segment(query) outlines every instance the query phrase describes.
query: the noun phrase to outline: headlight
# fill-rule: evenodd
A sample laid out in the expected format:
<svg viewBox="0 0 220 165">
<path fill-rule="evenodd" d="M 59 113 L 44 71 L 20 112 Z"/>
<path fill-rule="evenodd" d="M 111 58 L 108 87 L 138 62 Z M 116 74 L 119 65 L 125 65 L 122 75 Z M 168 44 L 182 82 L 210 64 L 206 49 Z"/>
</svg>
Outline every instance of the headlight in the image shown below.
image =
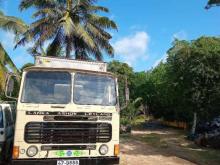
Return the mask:
<svg viewBox="0 0 220 165">
<path fill-rule="evenodd" d="M 99 149 L 100 154 L 102 155 L 106 155 L 108 152 L 108 146 L 106 145 L 101 145 Z"/>
<path fill-rule="evenodd" d="M 27 156 L 32 157 L 36 156 L 38 152 L 38 148 L 35 146 L 30 146 L 27 150 L 27 154 L 26 152 Z"/>
</svg>

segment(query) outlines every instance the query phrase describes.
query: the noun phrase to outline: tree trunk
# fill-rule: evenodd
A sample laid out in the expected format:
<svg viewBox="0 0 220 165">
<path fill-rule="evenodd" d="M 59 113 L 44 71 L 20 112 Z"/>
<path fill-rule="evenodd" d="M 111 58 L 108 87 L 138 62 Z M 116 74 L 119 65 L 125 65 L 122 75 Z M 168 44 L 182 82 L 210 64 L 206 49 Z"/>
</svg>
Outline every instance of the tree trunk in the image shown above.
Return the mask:
<svg viewBox="0 0 220 165">
<path fill-rule="evenodd" d="M 69 44 L 67 44 L 66 49 L 66 58 L 68 58 L 69 60 L 70 56 L 70 51 L 69 46 L 70 48 Z"/>
<path fill-rule="evenodd" d="M 197 120 L 197 114 L 198 113 L 194 112 L 193 124 L 191 132 L 192 135 L 194 135 L 196 130 Z"/>
<path fill-rule="evenodd" d="M 82 55 L 78 49 L 76 45 L 76 50 L 75 50 L 75 58 L 76 60 L 83 60 Z M 77 44 L 76 44 L 77 45 Z"/>
<path fill-rule="evenodd" d="M 69 58 L 67 59 L 71 58 L 71 38 L 70 37 L 66 37 L 66 58 Z"/>
<path fill-rule="evenodd" d="M 67 6 L 68 12 L 70 12 L 72 8 L 72 0 L 67 0 Z"/>
<path fill-rule="evenodd" d="M 129 99 L 129 94 L 128 81 L 126 76 L 125 79 L 125 100 L 126 102 L 125 103 L 127 107 L 130 97 Z"/>
<path fill-rule="evenodd" d="M 148 103 L 146 102 L 143 104 L 145 113 L 144 112 L 146 118 L 147 117 L 149 116 L 148 106 Z"/>
</svg>

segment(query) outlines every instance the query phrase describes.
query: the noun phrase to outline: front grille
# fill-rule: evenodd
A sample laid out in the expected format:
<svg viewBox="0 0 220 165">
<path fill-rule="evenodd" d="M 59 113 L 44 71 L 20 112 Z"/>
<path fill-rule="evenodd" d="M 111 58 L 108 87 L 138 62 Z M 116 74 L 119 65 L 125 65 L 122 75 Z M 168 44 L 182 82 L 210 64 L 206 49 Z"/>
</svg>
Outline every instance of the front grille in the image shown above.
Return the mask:
<svg viewBox="0 0 220 165">
<path fill-rule="evenodd" d="M 65 145 L 43 145 L 42 147 L 41 145 L 41 149 L 42 151 L 55 150 L 96 150 L 96 145 L 75 145 L 71 146 L 73 145 L 67 145 L 69 146 Z"/>
<path fill-rule="evenodd" d="M 26 125 L 25 130 L 25 140 L 27 143 L 44 144 L 67 144 L 80 143 L 78 144 L 85 143 L 83 144 L 90 143 L 106 143 L 110 141 L 112 137 L 112 128 L 111 124 L 105 123 L 88 123 L 58 122 L 31 122 Z"/>
</svg>

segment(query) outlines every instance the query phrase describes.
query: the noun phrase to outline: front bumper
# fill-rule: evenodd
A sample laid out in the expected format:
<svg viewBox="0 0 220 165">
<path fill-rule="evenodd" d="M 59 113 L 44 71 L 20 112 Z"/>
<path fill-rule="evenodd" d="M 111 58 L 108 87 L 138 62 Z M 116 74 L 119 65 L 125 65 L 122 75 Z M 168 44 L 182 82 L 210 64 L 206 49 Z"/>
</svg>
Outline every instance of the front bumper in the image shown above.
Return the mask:
<svg viewBox="0 0 220 165">
<path fill-rule="evenodd" d="M 98 157 L 94 158 L 76 158 L 60 159 L 63 160 L 73 160 L 75 159 L 80 161 L 80 165 L 108 165 L 119 164 L 119 158 L 117 157 Z M 12 165 L 57 165 L 57 160 L 59 159 L 23 159 L 19 160 L 12 160 Z"/>
</svg>

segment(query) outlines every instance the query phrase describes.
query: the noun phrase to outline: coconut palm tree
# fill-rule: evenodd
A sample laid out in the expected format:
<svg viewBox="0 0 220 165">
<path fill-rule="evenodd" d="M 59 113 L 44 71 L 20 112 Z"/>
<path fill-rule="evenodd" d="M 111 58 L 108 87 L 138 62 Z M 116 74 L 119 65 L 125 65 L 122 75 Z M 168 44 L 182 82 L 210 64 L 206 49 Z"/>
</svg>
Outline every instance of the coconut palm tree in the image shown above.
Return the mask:
<svg viewBox="0 0 220 165">
<path fill-rule="evenodd" d="M 18 36 L 26 31 L 28 26 L 20 19 L 16 17 L 10 16 L 6 16 L 0 9 L 0 29 L 2 29 L 8 31 L 12 31 L 18 38 Z M 0 97 L 1 95 L 5 85 L 5 81 L 7 72 L 12 72 L 17 73 L 19 72 L 17 68 L 3 47 L 1 43 L 0 44 Z M 1 3 L 1 0 L 0 1 Z"/>
<path fill-rule="evenodd" d="M 8 16 L 4 15 L 4 14 L 0 9 L 0 29 L 6 30 L 7 31 L 11 31 L 18 37 L 19 35 L 24 33 L 28 28 L 28 26 L 20 19 L 16 17 L 12 16 Z M 18 70 L 13 62 L 9 56 L 6 52 L 0 42 L 0 68 L 1 72 L 6 71 L 8 71 L 8 67 L 17 74 Z M 1 3 L 1 0 L 0 1 Z"/>
<path fill-rule="evenodd" d="M 110 43 L 111 35 L 105 30 L 110 29 L 117 29 L 115 22 L 106 17 L 98 15 L 98 12 L 110 12 L 107 8 L 95 5 L 96 0 L 30 0 L 22 0 L 20 5 L 20 9 L 23 10 L 27 9 L 31 7 L 35 7 L 36 11 L 33 15 L 37 20 L 31 24 L 29 29 L 23 34 L 23 38 L 18 42 L 18 45 L 23 45 L 31 41 L 34 41 L 34 46 L 31 50 L 33 54 L 42 54 L 43 49 L 42 48 L 45 42 L 50 42 L 45 54 L 51 56 L 59 56 L 60 52 L 64 52 L 66 58 L 72 58 L 74 55 L 76 59 L 80 59 L 85 60 L 91 58 L 98 60 L 102 60 L 103 58 L 102 52 L 105 51 L 108 55 L 113 56 L 114 52 L 113 48 Z"/>
</svg>

